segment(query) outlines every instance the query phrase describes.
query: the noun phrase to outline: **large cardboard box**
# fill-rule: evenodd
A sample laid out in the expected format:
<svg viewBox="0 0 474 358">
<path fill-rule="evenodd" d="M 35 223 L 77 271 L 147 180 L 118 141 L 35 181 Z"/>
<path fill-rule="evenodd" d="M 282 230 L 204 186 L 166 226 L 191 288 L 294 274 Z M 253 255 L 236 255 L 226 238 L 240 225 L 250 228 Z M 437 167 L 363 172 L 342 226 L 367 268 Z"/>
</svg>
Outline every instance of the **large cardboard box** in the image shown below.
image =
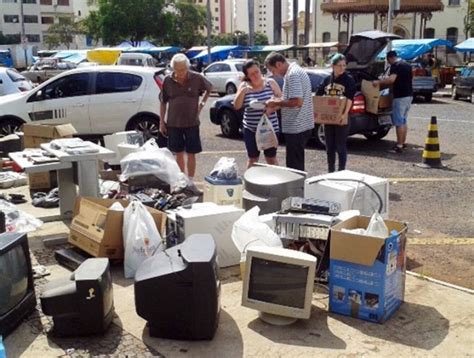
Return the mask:
<svg viewBox="0 0 474 358">
<path fill-rule="evenodd" d="M 407 225 L 401 222 L 386 220 L 385 221 L 391 235 L 385 239 L 376 237 L 359 235 L 341 231 L 345 229 L 367 228 L 371 217 L 357 216 L 337 224 L 331 229 L 330 246 L 330 274 L 329 284 L 330 292 L 329 307 L 331 312 L 337 313 L 373 322 L 383 323 L 399 308 L 404 299 L 406 262 L 406 237 Z"/>
<path fill-rule="evenodd" d="M 347 125 L 347 117 L 342 123 L 340 120 L 345 108 L 346 102 L 346 97 L 322 96 L 313 96 L 314 122 L 320 124 Z"/>
<path fill-rule="evenodd" d="M 24 148 L 39 148 L 40 144 L 47 143 L 54 139 L 61 138 L 69 138 L 77 133 L 75 129 L 71 124 L 49 125 L 30 123 L 23 124 L 23 132 L 24 136 L 23 141 Z M 55 171 L 52 175 L 48 172 L 43 173 L 32 173 L 28 174 L 30 190 L 46 190 L 51 189 L 54 185 L 55 180 L 51 180 L 51 176 L 55 177 Z"/>
<path fill-rule="evenodd" d="M 122 230 L 123 224 L 123 211 L 108 210 L 114 202 L 119 202 L 126 208 L 130 202 L 123 200 L 103 199 L 99 199 L 91 197 L 78 197 L 76 200 L 73 216 L 70 228 L 69 243 L 82 249 L 95 257 L 108 257 L 112 259 L 123 259 L 124 255 L 124 250 Z M 147 207 L 153 218 L 161 235 L 165 235 L 166 222 L 167 214 L 152 208 Z"/>
<path fill-rule="evenodd" d="M 378 113 L 380 93 L 380 85 L 374 86 L 373 85 L 372 81 L 362 80 L 361 87 L 362 92 L 365 98 L 366 111 L 370 113 L 376 114 Z"/>
</svg>

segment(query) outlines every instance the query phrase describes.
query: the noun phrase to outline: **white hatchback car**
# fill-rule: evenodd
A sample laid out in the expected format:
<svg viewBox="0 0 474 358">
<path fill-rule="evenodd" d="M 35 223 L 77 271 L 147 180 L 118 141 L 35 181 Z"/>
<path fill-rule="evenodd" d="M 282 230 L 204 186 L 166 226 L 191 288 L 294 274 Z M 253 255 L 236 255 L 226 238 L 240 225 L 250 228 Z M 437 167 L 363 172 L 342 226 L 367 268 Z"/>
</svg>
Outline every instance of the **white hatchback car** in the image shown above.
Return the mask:
<svg viewBox="0 0 474 358">
<path fill-rule="evenodd" d="M 202 73 L 211 83 L 213 87 L 213 91 L 217 92 L 219 95 L 232 94 L 236 93 L 238 87 L 242 81 L 243 75 L 243 64 L 247 61 L 244 59 L 230 59 L 228 60 L 214 62 L 205 68 Z"/>
<path fill-rule="evenodd" d="M 99 135 L 112 133 L 125 130 L 140 130 L 146 138 L 157 137 L 159 129 L 159 98 L 161 82 L 159 69 L 133 66 L 95 66 L 75 69 L 65 72 L 43 83 L 30 92 L 9 95 L 0 97 L 0 136 L 12 133 L 20 128 L 23 123 L 30 122 L 49 124 L 71 123 L 80 135 Z"/>
<path fill-rule="evenodd" d="M 29 91 L 34 88 L 32 82 L 27 79 L 17 71 L 11 68 L 4 68 L 0 67 L 0 96 L 21 92 Z"/>
</svg>

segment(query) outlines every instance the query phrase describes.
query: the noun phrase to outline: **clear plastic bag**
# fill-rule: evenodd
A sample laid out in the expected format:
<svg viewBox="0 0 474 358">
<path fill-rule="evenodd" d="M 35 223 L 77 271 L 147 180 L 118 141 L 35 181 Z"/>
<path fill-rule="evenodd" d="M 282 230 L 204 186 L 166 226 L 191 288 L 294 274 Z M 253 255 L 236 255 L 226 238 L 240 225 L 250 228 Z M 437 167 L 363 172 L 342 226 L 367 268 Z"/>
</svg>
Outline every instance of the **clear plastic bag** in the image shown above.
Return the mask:
<svg viewBox="0 0 474 358">
<path fill-rule="evenodd" d="M 43 223 L 42 221 L 29 214 L 17 209 L 14 205 L 6 201 L 7 200 L 0 199 L 0 211 L 4 212 L 5 216 L 6 226 L 6 231 L 11 232 L 25 233 L 37 230 Z"/>
<path fill-rule="evenodd" d="M 211 172 L 210 171 L 210 176 L 222 179 L 236 179 L 238 176 L 238 167 L 235 158 L 221 157 L 216 164 Z"/>
<path fill-rule="evenodd" d="M 154 175 L 169 184 L 172 190 L 175 191 L 181 188 L 185 188 L 188 184 L 189 180 L 186 175 L 182 173 L 172 153 L 166 148 L 159 148 L 154 139 L 151 139 L 142 146 L 142 150 L 134 153 L 131 153 L 126 156 L 120 161 L 122 172 L 120 179 L 121 181 L 125 181 L 130 177 L 146 175 Z"/>
<path fill-rule="evenodd" d="M 389 230 L 385 224 L 383 217 L 378 213 L 374 213 L 372 216 L 366 231 L 366 235 L 371 236 L 383 238 L 387 238 L 389 234 Z"/>
<path fill-rule="evenodd" d="M 261 221 L 259 217 L 260 208 L 256 205 L 245 213 L 234 223 L 231 236 L 234 243 L 237 248 L 243 255 L 249 247 L 256 246 L 283 247 L 281 240 L 277 234 L 266 224 Z"/>
<path fill-rule="evenodd" d="M 145 259 L 152 256 L 157 252 L 163 251 L 165 247 L 160 234 L 157 228 L 152 216 L 140 201 L 134 200 L 124 210 L 123 232 L 124 248 L 124 274 L 126 278 L 133 278 L 138 267 Z"/>
<path fill-rule="evenodd" d="M 262 151 L 266 149 L 278 147 L 278 139 L 271 122 L 265 113 L 261 118 L 257 126 L 256 133 L 256 142 L 258 150 Z"/>
</svg>

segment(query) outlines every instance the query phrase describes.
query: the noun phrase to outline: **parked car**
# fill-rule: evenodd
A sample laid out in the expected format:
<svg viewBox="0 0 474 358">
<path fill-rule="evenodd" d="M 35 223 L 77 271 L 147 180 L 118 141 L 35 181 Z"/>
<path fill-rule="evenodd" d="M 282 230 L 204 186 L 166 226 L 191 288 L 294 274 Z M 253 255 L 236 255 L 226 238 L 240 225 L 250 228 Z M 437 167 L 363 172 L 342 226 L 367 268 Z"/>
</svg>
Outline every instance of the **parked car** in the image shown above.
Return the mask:
<svg viewBox="0 0 474 358">
<path fill-rule="evenodd" d="M 464 68 L 461 72 L 459 76 L 454 77 L 453 81 L 452 90 L 452 98 L 456 100 L 462 97 L 466 97 L 470 98 L 472 104 L 474 101 L 474 64 L 470 64 L 470 65 Z"/>
<path fill-rule="evenodd" d="M 150 54 L 138 53 L 122 53 L 119 57 L 117 61 L 117 65 L 143 66 L 146 67 L 156 67 L 157 63 L 157 62 Z"/>
<path fill-rule="evenodd" d="M 413 95 L 414 99 L 418 96 L 424 97 L 425 102 L 431 102 L 433 93 L 437 92 L 438 88 L 437 82 L 435 77 L 433 77 L 428 69 L 422 67 L 421 63 L 409 63 L 412 67 L 412 71 L 413 79 L 412 78 Z"/>
<path fill-rule="evenodd" d="M 243 65 L 246 60 L 244 59 L 230 59 L 228 60 L 214 62 L 205 68 L 202 73 L 213 85 L 213 90 L 222 96 L 226 94 L 235 94 L 243 78 Z"/>
<path fill-rule="evenodd" d="M 16 70 L 12 68 L 4 68 L 0 67 L 0 96 L 21 92 L 29 91 L 29 90 L 33 89 L 33 84 L 23 76 Z"/>
<path fill-rule="evenodd" d="M 368 31 L 352 35 L 349 46 L 344 52 L 348 63 L 347 70 L 355 80 L 358 91 L 356 92 L 350 113 L 350 120 L 349 135 L 362 134 L 368 139 L 381 139 L 387 135 L 392 125 L 391 118 L 391 108 L 380 109 L 378 114 L 366 113 L 365 98 L 360 90 L 362 80 L 376 80 L 379 73 L 373 73 L 371 66 L 376 62 L 377 55 L 387 44 L 390 40 L 398 38 L 398 36 L 378 31 Z M 236 111 L 233 106 L 234 95 L 229 95 L 213 102 L 210 112 L 211 122 L 221 127 L 222 134 L 227 137 L 237 136 L 242 123 L 243 110 Z M 313 93 L 317 91 L 324 79 L 331 74 L 331 69 L 305 69 L 309 76 Z M 316 124 L 313 135 L 317 147 L 325 148 L 324 126 Z"/>
<path fill-rule="evenodd" d="M 20 73 L 31 81 L 37 83 L 41 83 L 49 79 L 54 77 L 63 72 L 78 67 L 74 63 L 66 61 L 61 60 L 56 58 L 44 58 L 39 60 L 27 70 Z"/>
<path fill-rule="evenodd" d="M 95 66 L 75 69 L 61 74 L 56 77 L 45 82 L 31 91 L 0 97 L 0 135 L 10 134 L 17 130 L 25 123 L 33 121 L 37 123 L 71 123 L 80 135 L 101 135 L 126 130 L 138 130 L 144 133 L 145 138 L 158 137 L 160 116 L 159 118 L 160 71 L 154 68 L 131 66 Z"/>
</svg>

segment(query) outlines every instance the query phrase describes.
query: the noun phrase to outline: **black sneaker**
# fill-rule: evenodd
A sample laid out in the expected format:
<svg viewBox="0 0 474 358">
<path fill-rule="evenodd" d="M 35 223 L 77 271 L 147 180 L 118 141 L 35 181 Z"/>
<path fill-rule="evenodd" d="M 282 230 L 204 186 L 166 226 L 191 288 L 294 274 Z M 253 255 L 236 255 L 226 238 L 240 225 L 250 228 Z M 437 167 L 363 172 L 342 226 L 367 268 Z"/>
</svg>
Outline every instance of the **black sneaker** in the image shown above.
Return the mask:
<svg viewBox="0 0 474 358">
<path fill-rule="evenodd" d="M 397 146 L 394 146 L 391 150 L 390 148 L 389 152 L 399 154 L 403 153 L 403 148 L 396 145 Z"/>
</svg>

